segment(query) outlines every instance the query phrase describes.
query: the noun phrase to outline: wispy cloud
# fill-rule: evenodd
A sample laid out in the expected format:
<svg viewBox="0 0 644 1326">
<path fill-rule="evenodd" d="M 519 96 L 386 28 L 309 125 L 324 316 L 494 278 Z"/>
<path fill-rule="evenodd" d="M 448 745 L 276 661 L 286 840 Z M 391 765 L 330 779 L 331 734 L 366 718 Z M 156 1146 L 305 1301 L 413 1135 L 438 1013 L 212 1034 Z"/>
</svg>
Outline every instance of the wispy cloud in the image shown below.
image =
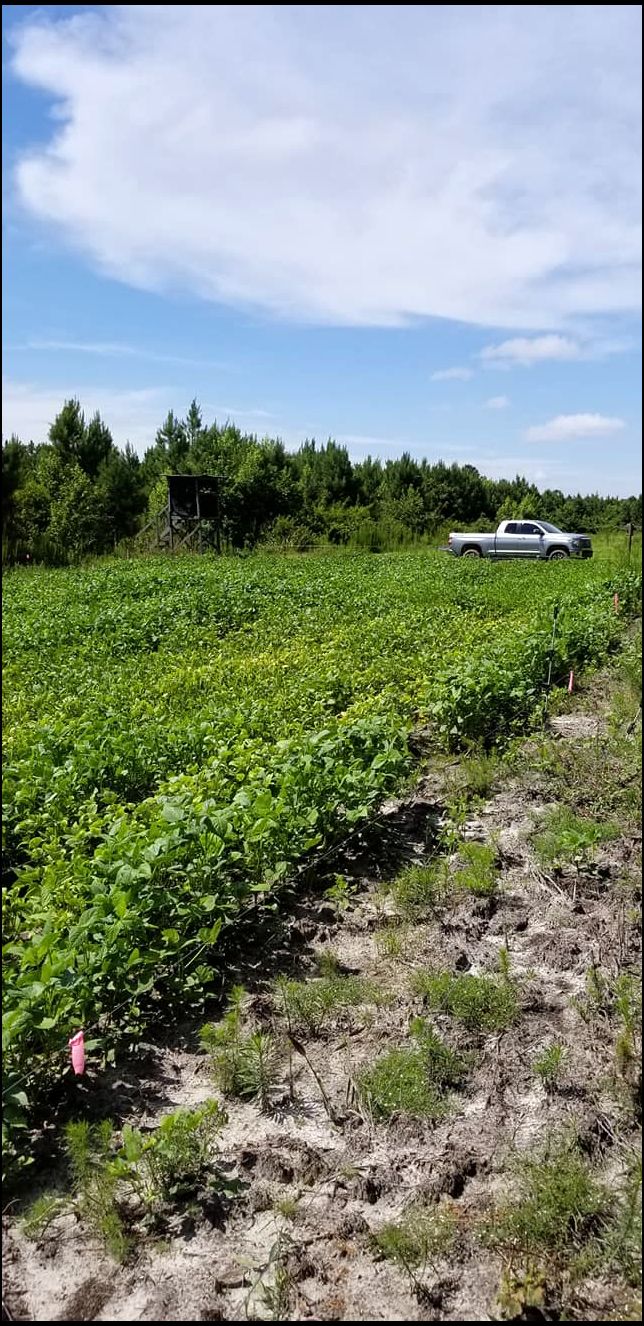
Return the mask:
<svg viewBox="0 0 644 1326">
<path fill-rule="evenodd" d="M 520 331 L 568 330 L 572 320 L 637 311 L 640 306 L 640 10 L 638 6 L 467 6 L 420 6 L 113 5 L 64 16 L 31 10 L 14 41 L 13 71 L 54 100 L 51 139 L 23 153 L 15 178 L 21 202 L 35 218 L 59 230 L 97 270 L 140 288 L 178 291 L 312 322 L 394 326 L 431 316 Z"/>
<path fill-rule="evenodd" d="M 36 351 L 77 353 L 110 358 L 133 358 L 155 363 L 171 364 L 190 367 L 223 369 L 229 367 L 219 362 L 187 357 L 148 350 L 144 347 L 118 342 L 99 342 L 58 339 L 41 339 L 35 338 L 23 344 L 7 347 L 16 350 L 32 350 Z"/>
<path fill-rule="evenodd" d="M 116 443 L 123 447 L 128 440 L 140 454 L 153 443 L 155 435 L 169 409 L 176 405 L 176 386 L 146 388 L 138 390 L 123 390 L 92 386 L 83 387 L 81 403 L 87 417 L 98 410 L 111 430 Z M 47 440 L 49 427 L 58 413 L 65 399 L 78 395 L 78 390 L 73 379 L 61 381 L 57 387 L 46 387 L 5 378 L 2 385 L 2 404 L 3 438 L 15 433 L 25 441 L 43 442 Z"/>
<path fill-rule="evenodd" d="M 431 376 L 431 381 L 468 380 L 472 378 L 473 374 L 472 370 L 465 367 L 456 366 L 451 368 L 436 371 Z"/>
<path fill-rule="evenodd" d="M 491 397 L 486 402 L 486 408 L 494 410 L 502 410 L 508 407 L 510 403 L 509 397 L 502 395 L 499 396 Z"/>
<path fill-rule="evenodd" d="M 499 344 L 485 347 L 480 353 L 480 358 L 485 364 L 497 367 L 528 366 L 550 360 L 559 361 L 566 361 L 576 360 L 582 357 L 581 347 L 575 340 L 556 334 L 551 334 L 532 338 L 524 337 L 509 339 Z"/>
<path fill-rule="evenodd" d="M 625 428 L 625 422 L 620 418 L 604 416 L 597 413 L 579 413 L 581 414 L 560 415 L 543 424 L 530 427 L 525 431 L 525 440 L 529 442 L 563 442 L 584 439 L 591 439 L 611 435 Z"/>
</svg>

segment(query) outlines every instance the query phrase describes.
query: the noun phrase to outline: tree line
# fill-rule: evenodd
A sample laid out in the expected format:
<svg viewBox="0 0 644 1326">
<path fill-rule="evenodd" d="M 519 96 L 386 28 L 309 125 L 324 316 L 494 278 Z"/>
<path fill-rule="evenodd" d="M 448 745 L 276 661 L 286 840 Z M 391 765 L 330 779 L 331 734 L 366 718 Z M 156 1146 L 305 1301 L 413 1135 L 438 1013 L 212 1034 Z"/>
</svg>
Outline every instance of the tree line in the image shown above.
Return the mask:
<svg viewBox="0 0 644 1326">
<path fill-rule="evenodd" d="M 560 490 L 540 490 L 523 477 L 494 480 L 481 475 L 473 465 L 416 460 L 406 453 L 394 460 L 366 459 L 353 463 L 346 448 L 331 440 L 322 445 L 307 439 L 296 452 L 288 452 L 281 440 L 244 433 L 232 423 L 205 425 L 199 405 L 193 400 L 184 420 L 170 412 L 141 460 L 130 444 L 120 450 L 99 413 L 87 421 L 78 399 L 67 400 L 49 429 L 47 443 L 25 443 L 15 436 L 3 442 L 2 466 L 3 562 L 34 560 L 53 564 L 108 553 L 132 537 L 166 505 L 166 474 L 211 474 L 221 477 L 221 530 L 225 548 L 242 549 L 260 546 L 302 548 L 329 543 L 374 550 L 433 540 L 449 527 L 492 529 L 503 518 L 514 516 L 546 519 L 564 529 L 591 532 L 618 528 L 629 522 L 641 527 L 641 495 L 623 499 L 590 495 L 565 496 Z"/>
</svg>

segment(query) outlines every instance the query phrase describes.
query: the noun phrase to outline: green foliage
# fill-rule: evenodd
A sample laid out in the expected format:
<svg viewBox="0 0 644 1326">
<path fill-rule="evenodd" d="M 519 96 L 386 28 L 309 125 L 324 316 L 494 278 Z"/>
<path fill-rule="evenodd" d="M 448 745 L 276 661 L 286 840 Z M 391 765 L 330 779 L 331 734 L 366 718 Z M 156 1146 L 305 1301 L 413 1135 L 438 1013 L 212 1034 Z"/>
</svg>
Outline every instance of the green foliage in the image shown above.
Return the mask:
<svg viewBox="0 0 644 1326">
<path fill-rule="evenodd" d="M 388 997 L 376 984 L 362 977 L 342 974 L 331 968 L 328 959 L 325 968 L 327 975 L 306 981 L 300 981 L 278 978 L 275 987 L 276 998 L 291 1030 L 304 1029 L 309 1035 L 317 1036 L 332 1019 L 348 1009 L 385 1003 Z"/>
<path fill-rule="evenodd" d="M 477 896 L 490 896 L 495 892 L 497 885 L 497 848 L 493 845 L 469 841 L 462 844 L 459 848 L 459 857 L 464 864 L 457 869 L 454 882 L 456 887 L 460 887 Z"/>
<path fill-rule="evenodd" d="M 403 950 L 407 935 L 407 927 L 392 924 L 388 924 L 375 931 L 374 938 L 378 952 L 384 957 L 398 957 Z"/>
<path fill-rule="evenodd" d="M 337 874 L 334 880 L 334 884 L 325 890 L 324 897 L 333 903 L 339 916 L 346 911 L 357 891 L 357 886 L 351 884 L 349 880 L 343 875 Z"/>
<path fill-rule="evenodd" d="M 421 865 L 412 865 L 400 874 L 391 886 L 391 893 L 397 908 L 401 915 L 410 919 L 415 919 L 427 913 L 435 912 L 443 906 L 451 892 L 451 885 L 445 861 L 437 860 Z"/>
<path fill-rule="evenodd" d="M 484 752 L 469 753 L 460 763 L 458 769 L 452 780 L 454 791 L 458 794 L 464 795 L 469 800 L 475 800 L 483 799 L 489 796 L 499 776 L 500 770 L 500 762 L 496 752 L 488 753 Z"/>
<path fill-rule="evenodd" d="M 193 1110 L 180 1109 L 162 1118 L 156 1130 L 148 1135 L 128 1125 L 124 1127 L 122 1145 L 110 1168 L 110 1174 L 132 1189 L 148 1208 L 194 1199 L 200 1189 L 207 1185 L 225 1187 L 212 1171 L 213 1150 L 216 1139 L 227 1117 L 215 1101 L 209 1101 Z"/>
<path fill-rule="evenodd" d="M 519 1012 L 519 1004 L 514 984 L 505 977 L 479 976 L 468 973 L 454 975 L 446 971 L 418 970 L 412 974 L 411 982 L 412 990 L 423 997 L 430 1009 L 448 1013 L 469 1028 L 478 1031 L 504 1031 L 516 1018 Z"/>
<path fill-rule="evenodd" d="M 429 1269 L 435 1270 L 441 1260 L 452 1250 L 458 1234 L 458 1222 L 454 1211 L 448 1207 L 431 1210 L 416 1202 L 404 1214 L 400 1222 L 387 1224 L 371 1235 L 371 1246 L 383 1257 L 399 1266 L 408 1276 L 412 1287 L 417 1294 L 422 1294 L 424 1273 Z"/>
<path fill-rule="evenodd" d="M 194 1110 L 180 1109 L 164 1117 L 154 1132 L 148 1133 L 128 1125 L 124 1126 L 121 1147 L 115 1148 L 113 1126 L 109 1120 L 93 1125 L 85 1120 L 70 1122 L 65 1129 L 65 1143 L 72 1181 L 71 1198 L 45 1194 L 31 1206 L 22 1224 L 27 1237 L 38 1239 L 52 1221 L 71 1206 L 83 1223 L 117 1261 L 124 1261 L 133 1247 L 132 1223 L 144 1212 L 159 1218 L 167 1211 L 211 1194 L 235 1195 L 240 1187 L 238 1181 L 222 1178 L 213 1167 L 214 1144 L 226 1118 L 216 1101 L 208 1101 Z"/>
<path fill-rule="evenodd" d="M 610 1210 L 609 1194 L 596 1180 L 588 1163 L 570 1142 L 555 1139 L 540 1152 L 516 1162 L 516 1196 L 507 1204 L 496 1208 L 485 1229 L 485 1237 L 490 1246 L 520 1251 L 530 1258 L 545 1252 L 560 1252 L 580 1247 Z"/>
<path fill-rule="evenodd" d="M 47 1229 L 59 1215 L 63 1213 L 66 1208 L 66 1203 L 64 1199 L 48 1194 L 39 1197 L 32 1203 L 22 1221 L 22 1229 L 27 1238 L 35 1241 L 41 1238 Z"/>
<path fill-rule="evenodd" d="M 271 1034 L 255 1029 L 246 1032 L 242 1006 L 245 993 L 242 987 L 235 987 L 231 994 L 228 1010 L 219 1024 L 205 1026 L 201 1032 L 201 1042 L 209 1052 L 216 1081 L 225 1095 L 257 1099 L 264 1110 L 269 1107 L 271 1090 L 275 1083 L 282 1058 L 279 1045 Z"/>
<path fill-rule="evenodd" d="M 68 1123 L 65 1128 L 66 1149 L 71 1172 L 75 1203 L 80 1217 L 88 1227 L 103 1243 L 112 1256 L 119 1261 L 124 1260 L 130 1248 L 130 1241 L 117 1202 L 118 1176 L 111 1165 L 113 1126 L 109 1120 L 93 1125 L 85 1120 Z"/>
<path fill-rule="evenodd" d="M 618 1187 L 615 1204 L 601 1236 L 601 1260 L 610 1267 L 617 1268 L 630 1286 L 639 1287 L 642 1282 L 642 1161 L 640 1154 L 630 1158 L 626 1171 Z"/>
<path fill-rule="evenodd" d="M 55 570 L 12 570 L 4 579 L 3 1036 L 6 1085 L 28 1076 L 26 1100 L 11 1107 L 8 1146 L 15 1166 L 31 1104 L 61 1072 L 61 1048 L 80 1025 L 106 1028 L 87 1042 L 90 1063 L 139 1032 L 159 1007 L 196 1008 L 221 974 L 221 931 L 232 931 L 242 913 L 276 905 L 282 883 L 304 857 L 341 839 L 401 783 L 410 768 L 409 733 L 420 722 L 430 724 L 435 747 L 444 748 L 478 738 L 492 743 L 523 727 L 535 709 L 546 672 L 553 598 L 561 604 L 561 660 L 598 660 L 622 635 L 625 623 L 612 609 L 611 593 L 618 588 L 627 612 L 637 597 L 639 579 L 628 569 L 608 575 L 598 562 L 549 568 L 522 565 L 466 567 L 428 553 L 345 558 L 152 559 Z M 428 876 L 409 876 L 410 908 L 440 899 L 445 881 L 433 866 Z M 35 473 L 59 486 L 62 462 L 51 448 L 32 458 Z M 227 432 L 221 444 L 235 451 L 235 437 Z M 335 464 L 327 456 L 331 489 Z"/>
<path fill-rule="evenodd" d="M 533 1061 L 533 1068 L 535 1073 L 541 1081 L 547 1092 L 554 1092 L 558 1087 L 567 1057 L 567 1051 L 563 1045 L 554 1042 L 545 1048 Z"/>
<path fill-rule="evenodd" d="M 568 806 L 558 806 L 547 814 L 539 832 L 534 838 L 534 848 L 540 862 L 545 865 L 559 865 L 568 862 L 583 864 L 591 858 L 595 849 L 600 843 L 611 840 L 619 835 L 619 829 L 616 825 L 594 822 L 576 815 Z"/>
<path fill-rule="evenodd" d="M 467 1074 L 467 1062 L 446 1045 L 432 1028 L 421 1019 L 415 1019 L 410 1027 L 413 1045 L 390 1051 L 361 1072 L 358 1083 L 362 1099 L 375 1118 L 389 1118 L 401 1113 L 415 1117 L 437 1120 L 449 1111 L 449 1089 L 461 1086 Z"/>
</svg>

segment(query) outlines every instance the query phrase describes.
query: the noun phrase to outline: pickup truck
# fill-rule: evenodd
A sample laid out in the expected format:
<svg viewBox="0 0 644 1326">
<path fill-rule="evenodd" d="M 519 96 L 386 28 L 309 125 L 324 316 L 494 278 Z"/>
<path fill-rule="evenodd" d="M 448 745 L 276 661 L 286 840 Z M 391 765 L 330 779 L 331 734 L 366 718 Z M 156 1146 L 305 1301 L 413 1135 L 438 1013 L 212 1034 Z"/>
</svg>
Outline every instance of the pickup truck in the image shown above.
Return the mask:
<svg viewBox="0 0 644 1326">
<path fill-rule="evenodd" d="M 569 557 L 589 558 L 593 555 L 591 541 L 587 535 L 563 532 L 549 522 L 538 520 L 505 520 L 500 523 L 496 533 L 450 533 L 447 550 L 457 556 L 476 558 L 506 559 L 518 557 L 545 560 L 562 560 Z"/>
</svg>

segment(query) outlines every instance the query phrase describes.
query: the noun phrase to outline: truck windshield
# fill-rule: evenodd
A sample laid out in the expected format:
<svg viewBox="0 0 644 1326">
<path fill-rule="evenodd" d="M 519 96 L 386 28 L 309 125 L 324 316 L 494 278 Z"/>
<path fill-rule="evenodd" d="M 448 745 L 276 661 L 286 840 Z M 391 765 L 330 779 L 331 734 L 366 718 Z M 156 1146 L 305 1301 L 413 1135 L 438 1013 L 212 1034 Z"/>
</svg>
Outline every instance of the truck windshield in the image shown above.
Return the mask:
<svg viewBox="0 0 644 1326">
<path fill-rule="evenodd" d="M 541 520 L 539 523 L 546 532 L 561 532 L 559 528 L 548 522 Z"/>
</svg>

